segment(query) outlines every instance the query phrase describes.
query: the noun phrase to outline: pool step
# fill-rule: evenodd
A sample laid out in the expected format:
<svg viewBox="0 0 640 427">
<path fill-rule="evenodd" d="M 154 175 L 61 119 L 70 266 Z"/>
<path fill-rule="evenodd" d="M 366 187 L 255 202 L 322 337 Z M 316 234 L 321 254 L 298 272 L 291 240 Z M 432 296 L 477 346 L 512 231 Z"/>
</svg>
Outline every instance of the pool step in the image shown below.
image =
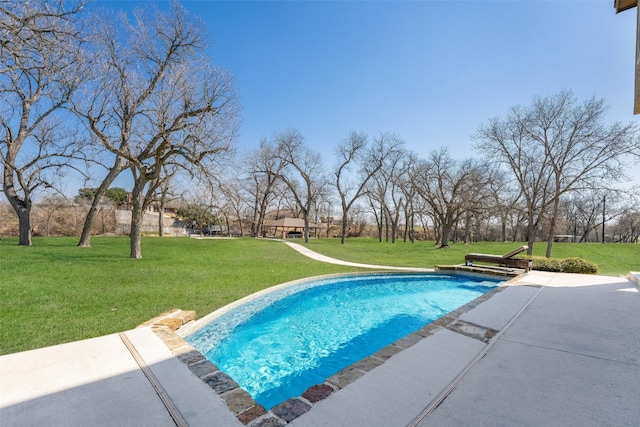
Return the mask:
<svg viewBox="0 0 640 427">
<path fill-rule="evenodd" d="M 512 277 L 516 277 L 526 272 L 523 269 L 515 268 L 498 267 L 481 265 L 470 266 L 462 264 L 458 265 L 435 265 L 435 271 L 451 271 L 465 273 L 474 273 L 487 274 L 493 276 Z"/>
</svg>

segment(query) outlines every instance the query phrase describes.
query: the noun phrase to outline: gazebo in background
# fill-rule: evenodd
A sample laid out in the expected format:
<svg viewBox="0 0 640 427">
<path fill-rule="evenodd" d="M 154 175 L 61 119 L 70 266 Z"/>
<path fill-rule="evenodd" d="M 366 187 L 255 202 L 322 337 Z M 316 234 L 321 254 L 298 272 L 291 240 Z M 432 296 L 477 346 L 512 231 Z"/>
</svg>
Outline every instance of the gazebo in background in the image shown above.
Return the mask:
<svg viewBox="0 0 640 427">
<path fill-rule="evenodd" d="M 304 229 L 304 220 L 300 218 L 283 218 L 276 220 L 268 221 L 263 224 L 263 229 L 266 236 L 270 236 L 279 237 L 284 239 L 289 238 L 299 238 L 303 237 Z M 309 222 L 310 236 L 316 237 L 321 226 L 314 223 Z"/>
<path fill-rule="evenodd" d="M 638 0 L 614 0 L 614 7 L 617 13 L 636 7 L 637 18 L 636 31 L 636 45 L 635 78 L 634 114 L 640 114 L 640 7 L 638 7 Z"/>
</svg>

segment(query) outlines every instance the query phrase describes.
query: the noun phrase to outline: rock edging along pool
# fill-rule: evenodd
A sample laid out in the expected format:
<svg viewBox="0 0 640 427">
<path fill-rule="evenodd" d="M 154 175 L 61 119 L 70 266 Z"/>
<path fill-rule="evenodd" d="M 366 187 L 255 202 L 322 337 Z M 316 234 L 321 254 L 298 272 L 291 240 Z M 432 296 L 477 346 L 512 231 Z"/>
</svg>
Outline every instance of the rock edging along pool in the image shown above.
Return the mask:
<svg viewBox="0 0 640 427">
<path fill-rule="evenodd" d="M 482 295 L 497 286 L 501 280 L 489 278 L 455 274 L 412 273 L 387 273 L 349 275 L 304 281 L 269 292 L 227 311 L 184 338 L 191 345 L 232 378 L 260 404 L 268 409 L 289 398 L 298 396 L 310 386 L 320 383 L 333 374 Z"/>
</svg>

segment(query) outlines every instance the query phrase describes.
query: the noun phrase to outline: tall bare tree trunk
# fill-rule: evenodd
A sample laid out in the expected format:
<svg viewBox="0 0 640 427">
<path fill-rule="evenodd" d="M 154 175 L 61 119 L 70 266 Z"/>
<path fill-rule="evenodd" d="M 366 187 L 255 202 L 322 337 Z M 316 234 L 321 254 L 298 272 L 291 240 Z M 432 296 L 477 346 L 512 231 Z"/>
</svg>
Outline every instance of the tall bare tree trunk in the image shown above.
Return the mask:
<svg viewBox="0 0 640 427">
<path fill-rule="evenodd" d="M 142 258 L 141 247 L 141 226 L 143 213 L 142 213 L 141 209 L 135 207 L 135 204 L 132 213 L 130 235 L 130 258 L 138 259 Z"/>
<path fill-rule="evenodd" d="M 10 204 L 18 217 L 19 227 L 19 245 L 24 246 L 32 246 L 32 238 L 31 215 L 32 203 L 30 197 L 25 196 L 24 198 L 20 197 L 16 192 L 13 183 L 13 178 L 12 171 L 7 169 L 7 164 L 5 161 L 4 182 L 4 192 Z"/>
<path fill-rule="evenodd" d="M 344 206 L 343 209 L 342 217 L 341 232 L 341 244 L 344 244 L 346 239 L 347 232 L 348 226 L 348 213 L 344 210 Z"/>
<path fill-rule="evenodd" d="M 31 189 L 28 185 L 24 185 L 20 174 L 17 178 L 14 174 L 15 169 L 14 167 L 18 151 L 21 144 L 17 144 L 8 149 L 4 159 L 3 190 L 11 206 L 17 215 L 19 224 L 19 245 L 24 246 L 32 246 L 32 240 L 31 212 L 32 208 Z M 16 189 L 16 185 L 22 189 L 22 196 Z"/>
<path fill-rule="evenodd" d="M 528 219 L 527 232 L 528 248 L 527 255 L 532 256 L 533 254 L 533 247 L 535 239 L 535 224 L 533 218 L 533 210 L 530 209 L 529 212 Z"/>
<path fill-rule="evenodd" d="M 161 201 L 158 206 L 158 211 L 159 215 L 158 222 L 158 229 L 159 237 L 164 237 L 164 212 L 165 208 L 164 205 L 164 201 Z"/>
<path fill-rule="evenodd" d="M 398 210 L 400 209 L 396 210 L 395 216 L 391 218 L 391 227 L 392 239 L 392 243 L 395 243 L 399 233 L 398 232 L 399 213 L 400 211 Z"/>
<path fill-rule="evenodd" d="M 31 216 L 30 214 L 31 210 L 30 202 L 28 207 L 15 209 L 18 217 L 19 223 L 19 245 L 28 246 L 32 246 L 32 239 Z"/>
<path fill-rule="evenodd" d="M 377 220 L 378 228 L 378 234 L 379 242 L 382 242 L 383 238 L 382 238 L 384 219 L 384 214 L 381 206 L 380 211 L 380 213 L 379 220 Z"/>
<path fill-rule="evenodd" d="M 130 258 L 135 258 L 137 259 L 142 258 L 141 245 L 141 234 L 145 207 L 142 198 L 142 193 L 147 181 L 141 176 L 134 180 L 135 184 L 132 193 L 132 211 L 131 218 L 130 241 Z"/>
<path fill-rule="evenodd" d="M 117 176 L 125 169 L 124 165 L 124 160 L 121 156 L 116 156 L 116 160 L 94 195 L 91 206 L 86 216 L 78 245 L 80 247 L 90 247 L 91 234 L 95 220 L 99 210 L 99 207 L 102 202 L 104 195 Z"/>
<path fill-rule="evenodd" d="M 263 234 L 263 227 L 265 219 L 267 207 L 267 199 L 265 196 L 261 202 L 260 206 L 260 210 L 258 214 L 258 217 L 256 225 L 256 235 L 253 237 L 261 237 Z"/>
<path fill-rule="evenodd" d="M 440 247 L 445 248 L 443 247 L 448 247 L 449 235 L 450 237 L 452 227 L 451 225 L 447 223 L 448 224 L 443 224 L 441 230 L 441 234 Z"/>
<path fill-rule="evenodd" d="M 551 257 L 554 237 L 558 214 L 559 208 L 559 197 L 554 198 L 552 214 L 549 226 L 550 227 L 547 240 L 546 257 L 549 258 Z"/>
<path fill-rule="evenodd" d="M 305 209 L 303 213 L 304 223 L 304 242 L 307 243 L 309 242 L 309 224 L 308 211 Z"/>
<path fill-rule="evenodd" d="M 471 238 L 471 229 L 472 217 L 469 211 L 465 216 L 465 224 L 463 240 L 463 244 L 467 244 L 470 242 Z"/>
</svg>

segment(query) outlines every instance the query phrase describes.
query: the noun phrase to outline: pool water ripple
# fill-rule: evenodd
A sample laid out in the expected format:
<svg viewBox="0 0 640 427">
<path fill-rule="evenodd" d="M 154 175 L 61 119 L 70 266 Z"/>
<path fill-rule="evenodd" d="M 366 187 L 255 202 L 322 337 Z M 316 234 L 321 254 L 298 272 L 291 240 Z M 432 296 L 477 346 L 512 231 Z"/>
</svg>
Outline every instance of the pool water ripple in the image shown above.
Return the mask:
<svg viewBox="0 0 640 427">
<path fill-rule="evenodd" d="M 184 339 L 191 344 L 224 372 L 229 375 L 259 403 L 267 409 L 291 397 L 299 396 L 311 385 L 322 383 L 328 377 L 422 327 L 426 324 L 467 303 L 497 286 L 498 281 L 468 276 L 433 274 L 376 274 L 341 277 L 317 281 L 278 291 L 234 309 Z"/>
</svg>

